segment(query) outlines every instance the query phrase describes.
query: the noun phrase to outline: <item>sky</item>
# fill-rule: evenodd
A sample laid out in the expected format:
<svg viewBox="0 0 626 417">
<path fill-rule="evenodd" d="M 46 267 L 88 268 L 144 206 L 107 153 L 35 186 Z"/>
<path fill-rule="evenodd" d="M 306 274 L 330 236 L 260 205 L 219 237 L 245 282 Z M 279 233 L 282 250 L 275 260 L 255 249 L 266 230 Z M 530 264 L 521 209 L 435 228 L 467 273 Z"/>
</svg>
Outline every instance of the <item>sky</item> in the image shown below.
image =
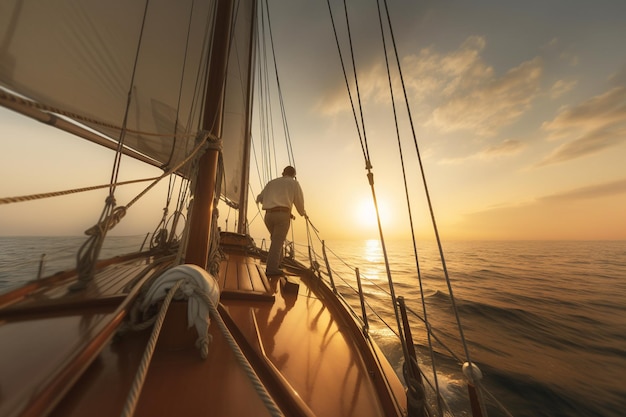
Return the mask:
<svg viewBox="0 0 626 417">
<path fill-rule="evenodd" d="M 446 240 L 585 240 L 626 239 L 626 48 L 626 2 L 625 1 L 452 1 L 388 2 L 419 149 L 438 232 Z M 272 27 L 283 96 L 299 181 L 304 191 L 307 211 L 314 226 L 328 239 L 375 238 L 377 234 L 364 160 L 347 94 L 326 1 L 270 1 Z M 404 186 L 374 0 L 347 2 L 370 158 L 384 234 L 396 238 L 410 237 Z M 0 110 L 0 176 L 0 198 L 108 183 L 114 154 L 93 144 L 83 142 L 5 110 Z M 0 206 L 0 235 L 79 235 L 97 220 L 107 191 L 93 191 L 84 195 Z M 433 232 L 404 103 L 395 103 L 404 113 L 399 123 L 411 209 L 418 238 L 431 236 Z M 115 234 L 137 234 L 151 232 L 160 218 L 164 196 L 150 195 L 130 212 Z M 125 158 L 121 180 L 156 176 L 159 172 Z M 341 7 L 332 7 L 341 46 L 347 54 L 345 20 Z M 250 205 L 251 235 L 264 236 L 265 230 L 254 203 Z M 140 185 L 121 188 L 118 200 L 122 205 L 141 189 Z M 234 214 L 221 207 L 222 228 L 234 228 Z M 264 180 L 252 178 L 252 195 L 259 192 Z M 276 161 L 279 170 L 289 162 L 281 150 Z M 305 222 L 297 217 L 293 230 L 302 235 Z M 147 208 L 160 207 L 148 216 Z M 392 79 L 398 87 L 397 73 Z"/>
</svg>

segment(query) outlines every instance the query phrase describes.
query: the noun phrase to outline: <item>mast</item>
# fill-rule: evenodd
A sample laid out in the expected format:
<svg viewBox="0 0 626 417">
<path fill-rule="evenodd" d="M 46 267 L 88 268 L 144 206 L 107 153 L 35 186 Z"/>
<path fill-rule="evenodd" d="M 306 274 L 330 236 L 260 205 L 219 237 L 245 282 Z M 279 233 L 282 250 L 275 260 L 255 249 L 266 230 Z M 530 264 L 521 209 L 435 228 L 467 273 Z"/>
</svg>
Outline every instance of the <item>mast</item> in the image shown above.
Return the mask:
<svg viewBox="0 0 626 417">
<path fill-rule="evenodd" d="M 229 51 L 233 6 L 233 0 L 218 0 L 215 23 L 215 27 L 205 95 L 205 108 L 203 116 L 203 129 L 207 131 L 214 137 L 221 138 L 225 84 Z M 199 161 L 199 167 L 194 194 L 194 199 L 190 222 L 190 229 L 185 262 L 197 265 L 206 269 L 209 247 L 212 217 L 214 205 L 215 190 L 219 150 L 214 148 L 206 151 Z"/>
<path fill-rule="evenodd" d="M 252 104 L 252 91 L 254 87 L 254 76 L 253 71 L 248 71 L 247 89 L 247 93 L 246 97 L 248 101 L 247 109 L 248 113 L 246 116 L 245 129 L 246 139 L 244 149 L 244 154 L 242 160 L 242 170 L 240 191 L 239 214 L 237 232 L 241 234 L 247 234 L 247 215 L 248 193 L 250 162 L 251 134 Z M 255 43 L 256 25 L 257 19 L 253 18 L 251 21 L 249 57 L 250 68 L 254 68 L 255 51 L 256 41 Z M 254 2 L 252 16 L 256 16 L 256 2 Z"/>
</svg>

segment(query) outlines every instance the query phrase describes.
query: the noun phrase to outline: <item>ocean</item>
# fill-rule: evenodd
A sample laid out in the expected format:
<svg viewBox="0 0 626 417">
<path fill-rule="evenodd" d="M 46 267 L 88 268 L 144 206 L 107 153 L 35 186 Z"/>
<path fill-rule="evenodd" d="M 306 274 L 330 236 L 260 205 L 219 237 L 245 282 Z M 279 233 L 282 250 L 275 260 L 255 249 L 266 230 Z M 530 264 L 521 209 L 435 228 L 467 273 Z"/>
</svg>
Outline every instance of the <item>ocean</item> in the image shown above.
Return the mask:
<svg viewBox="0 0 626 417">
<path fill-rule="evenodd" d="M 445 261 L 453 290 L 453 295 L 471 359 L 482 370 L 484 386 L 516 417 L 621 417 L 626 413 L 626 241 L 471 241 L 473 242 L 443 242 Z M 431 328 L 449 350 L 435 342 L 435 359 L 442 393 L 453 411 L 465 407 L 465 387 L 461 377 L 458 358 L 464 358 L 464 349 L 458 338 L 459 332 L 436 244 L 418 242 L 418 263 L 414 260 L 412 243 L 404 241 L 386 242 L 395 295 L 404 297 L 411 313 L 424 317 L 424 304 Z M 394 335 L 395 317 L 391 307 L 387 275 L 379 241 L 330 241 L 326 246 L 334 280 L 354 309 L 360 314 L 359 298 L 350 292 L 356 285 L 353 268 L 359 268 L 369 306 L 368 319 L 372 335 L 399 372 L 402 364 L 401 350 Z M 0 292 L 36 277 L 44 252 L 43 276 L 74 266 L 76 251 L 85 237 L 0 237 Z M 103 250 L 105 257 L 140 249 L 145 236 L 110 237 Z M 412 330 L 421 368 L 428 377 L 431 361 L 423 324 L 416 319 Z M 495 406 L 489 405 L 489 416 L 505 416 Z M 417 271 L 418 265 L 424 292 L 423 305 Z M 306 254 L 307 249 L 297 245 L 297 252 Z"/>
</svg>

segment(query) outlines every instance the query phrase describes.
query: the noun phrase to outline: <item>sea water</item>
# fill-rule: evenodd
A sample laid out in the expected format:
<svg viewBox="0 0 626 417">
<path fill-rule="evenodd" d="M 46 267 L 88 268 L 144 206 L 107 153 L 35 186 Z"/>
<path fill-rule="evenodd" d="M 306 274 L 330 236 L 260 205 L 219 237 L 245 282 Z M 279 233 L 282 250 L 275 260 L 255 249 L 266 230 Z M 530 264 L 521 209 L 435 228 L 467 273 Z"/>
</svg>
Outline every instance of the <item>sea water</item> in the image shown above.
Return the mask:
<svg viewBox="0 0 626 417">
<path fill-rule="evenodd" d="M 424 306 L 429 323 L 452 352 L 435 345 L 438 370 L 443 376 L 443 390 L 453 404 L 465 388 L 455 356 L 464 361 L 465 348 L 458 338 L 457 314 L 462 326 L 466 346 L 472 361 L 478 364 L 484 375 L 483 383 L 514 416 L 591 417 L 617 417 L 626 415 L 626 241 L 528 241 L 444 242 L 441 247 L 431 243 L 393 241 L 385 244 L 396 297 L 403 296 L 412 310 L 424 317 Z M 390 294 L 382 247 L 378 241 L 361 242 L 334 242 L 335 252 L 350 264 L 359 265 L 365 291 L 376 295 L 387 324 L 396 325 L 392 310 L 381 305 L 389 305 Z M 430 366 L 427 337 L 414 331 L 413 336 L 423 368 Z M 506 415 L 490 408 L 490 416 Z M 453 289 L 450 297 L 446 274 Z M 355 281 L 347 278 L 346 286 Z M 344 267 L 341 276 L 350 271 Z M 424 295 L 420 292 L 420 277 Z"/>
<path fill-rule="evenodd" d="M 431 359 L 435 360 L 441 392 L 453 410 L 464 408 L 465 386 L 459 371 L 467 352 L 484 373 L 483 384 L 516 417 L 620 417 L 625 415 L 626 405 L 626 241 L 534 241 L 444 242 L 441 248 L 431 243 L 400 241 L 385 242 L 388 269 L 380 241 L 330 241 L 326 248 L 334 282 L 357 313 L 361 312 L 359 298 L 351 292 L 357 286 L 353 267 L 358 267 L 367 299 L 367 314 L 371 333 L 400 373 L 403 353 L 395 337 L 396 321 L 391 302 L 390 275 L 396 297 L 404 297 L 411 313 L 427 318 L 435 333 L 449 350 L 434 342 L 435 353 L 431 358 L 427 348 L 429 343 L 420 320 L 412 329 L 421 368 L 428 377 Z M 0 237 L 0 292 L 33 279 L 42 266 L 46 275 L 74 266 L 77 248 L 84 242 L 85 237 Z M 144 236 L 109 237 L 102 256 L 111 256 L 140 249 Z M 297 246 L 298 252 L 308 263 L 308 248 Z M 313 260 L 326 269 L 317 247 Z M 490 416 L 506 415 L 490 404 Z M 466 341 L 459 341 L 459 320 Z M 446 275 L 452 289 L 451 297 Z"/>
<path fill-rule="evenodd" d="M 37 237 L 26 236 L 12 237 L 0 237 L 0 293 L 39 277 L 49 276 L 57 272 L 75 268 L 79 249 L 88 240 L 85 236 L 56 237 L 47 236 Z M 100 259 L 104 259 L 119 255 L 138 251 L 145 245 L 149 245 L 144 234 L 134 236 L 108 236 L 102 246 Z"/>
</svg>

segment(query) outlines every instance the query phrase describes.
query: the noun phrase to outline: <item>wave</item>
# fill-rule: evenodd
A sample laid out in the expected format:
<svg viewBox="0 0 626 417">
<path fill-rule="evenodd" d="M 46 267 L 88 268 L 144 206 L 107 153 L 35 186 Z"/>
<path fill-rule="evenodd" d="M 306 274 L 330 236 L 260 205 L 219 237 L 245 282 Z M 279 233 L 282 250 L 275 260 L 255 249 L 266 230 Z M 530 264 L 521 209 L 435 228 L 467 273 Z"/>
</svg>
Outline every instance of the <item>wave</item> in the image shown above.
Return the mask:
<svg viewBox="0 0 626 417">
<path fill-rule="evenodd" d="M 450 297 L 449 293 L 440 290 L 436 290 L 435 292 L 425 298 L 442 301 L 450 301 L 451 297 Z"/>
<path fill-rule="evenodd" d="M 519 323 L 521 322 L 529 324 L 537 323 L 545 320 L 546 319 L 521 308 L 509 307 L 500 307 L 484 302 L 480 302 L 464 300 L 457 300 L 457 305 L 461 314 L 500 322 L 514 322 Z"/>
<path fill-rule="evenodd" d="M 481 369 L 486 377 L 484 382 L 487 389 L 494 394 L 497 398 L 504 399 L 516 417 L 567 417 L 572 416 L 587 417 L 607 415 L 610 410 L 603 410 L 607 405 L 595 404 L 587 397 L 574 395 L 569 391 L 558 388 L 552 384 L 547 384 L 522 374 L 511 372 L 505 372 L 493 367 L 481 365 Z M 503 416 L 492 403 L 489 416 Z"/>
</svg>

